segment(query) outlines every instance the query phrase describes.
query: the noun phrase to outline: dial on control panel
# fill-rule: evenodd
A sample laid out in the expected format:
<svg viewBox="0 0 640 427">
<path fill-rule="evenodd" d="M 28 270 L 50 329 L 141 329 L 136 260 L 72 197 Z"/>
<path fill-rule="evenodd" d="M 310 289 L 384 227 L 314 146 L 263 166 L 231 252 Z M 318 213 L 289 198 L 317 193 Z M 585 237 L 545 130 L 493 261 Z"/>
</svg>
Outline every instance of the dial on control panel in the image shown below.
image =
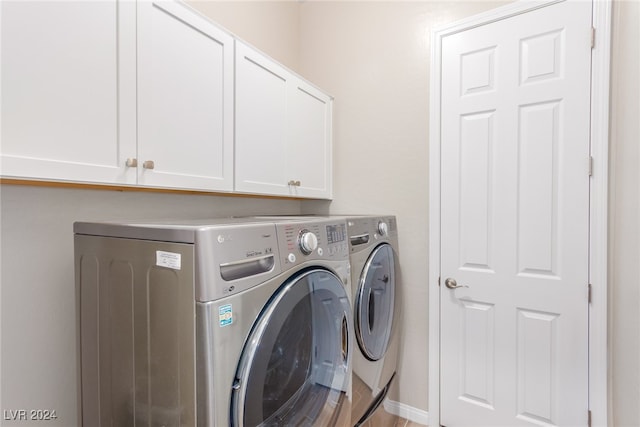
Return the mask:
<svg viewBox="0 0 640 427">
<path fill-rule="evenodd" d="M 388 234 L 388 226 L 386 222 L 380 221 L 378 224 L 377 229 L 378 227 L 378 233 L 382 236 L 384 236 Z"/>
<path fill-rule="evenodd" d="M 317 249 L 318 245 L 318 240 L 316 235 L 312 232 L 308 230 L 302 230 L 299 235 L 298 240 L 298 244 L 301 251 L 306 255 L 310 254 Z"/>
</svg>

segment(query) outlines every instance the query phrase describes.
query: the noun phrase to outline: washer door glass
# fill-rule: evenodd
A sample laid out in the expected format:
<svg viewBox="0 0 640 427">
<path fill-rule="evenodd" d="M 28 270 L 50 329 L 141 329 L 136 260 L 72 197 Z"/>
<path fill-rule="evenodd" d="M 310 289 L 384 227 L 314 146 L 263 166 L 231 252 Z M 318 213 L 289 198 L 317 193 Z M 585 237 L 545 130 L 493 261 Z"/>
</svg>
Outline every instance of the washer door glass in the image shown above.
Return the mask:
<svg viewBox="0 0 640 427">
<path fill-rule="evenodd" d="M 255 323 L 244 347 L 237 372 L 232 394 L 232 426 L 288 425 L 331 425 L 346 398 L 350 358 L 349 327 L 351 323 L 349 301 L 341 280 L 330 272 L 319 268 L 300 273 L 289 280 L 276 292 Z"/>
<path fill-rule="evenodd" d="M 377 247 L 368 258 L 360 278 L 355 298 L 355 327 L 357 340 L 362 352 L 369 360 L 376 361 L 383 357 L 388 347 L 393 320 L 395 293 L 395 284 L 394 253 L 390 245 L 385 243 Z"/>
</svg>

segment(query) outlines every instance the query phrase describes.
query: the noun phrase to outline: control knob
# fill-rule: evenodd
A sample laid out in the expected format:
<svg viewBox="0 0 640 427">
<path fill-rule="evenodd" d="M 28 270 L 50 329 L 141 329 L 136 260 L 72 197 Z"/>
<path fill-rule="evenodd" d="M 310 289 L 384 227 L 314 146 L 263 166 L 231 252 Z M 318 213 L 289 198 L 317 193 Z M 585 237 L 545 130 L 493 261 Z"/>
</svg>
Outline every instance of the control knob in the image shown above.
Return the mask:
<svg viewBox="0 0 640 427">
<path fill-rule="evenodd" d="M 388 234 L 388 225 L 386 222 L 380 221 L 378 224 L 378 231 L 381 236 L 384 236 Z"/>
<path fill-rule="evenodd" d="M 317 249 L 318 245 L 318 240 L 315 234 L 308 230 L 302 230 L 299 235 L 298 243 L 301 251 L 306 255 L 310 254 Z"/>
</svg>

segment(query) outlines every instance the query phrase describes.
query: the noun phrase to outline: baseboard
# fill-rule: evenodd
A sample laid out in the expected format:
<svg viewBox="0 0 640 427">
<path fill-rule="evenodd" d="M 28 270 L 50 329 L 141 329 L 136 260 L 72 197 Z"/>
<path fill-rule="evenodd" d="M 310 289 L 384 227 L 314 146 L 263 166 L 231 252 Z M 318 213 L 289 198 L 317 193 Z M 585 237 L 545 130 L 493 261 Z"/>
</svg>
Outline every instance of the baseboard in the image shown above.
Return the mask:
<svg viewBox="0 0 640 427">
<path fill-rule="evenodd" d="M 413 422 L 424 425 L 424 426 L 428 426 L 428 412 L 420 409 L 415 408 L 405 404 L 387 399 L 384 400 L 383 406 L 387 412 L 398 416 Z"/>
</svg>

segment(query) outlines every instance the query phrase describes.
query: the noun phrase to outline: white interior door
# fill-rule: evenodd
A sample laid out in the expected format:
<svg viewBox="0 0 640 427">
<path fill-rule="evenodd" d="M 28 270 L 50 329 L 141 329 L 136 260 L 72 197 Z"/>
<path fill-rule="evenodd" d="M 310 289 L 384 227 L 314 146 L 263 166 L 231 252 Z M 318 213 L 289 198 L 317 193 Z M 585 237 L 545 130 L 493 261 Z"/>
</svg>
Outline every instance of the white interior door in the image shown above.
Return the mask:
<svg viewBox="0 0 640 427">
<path fill-rule="evenodd" d="M 441 167 L 441 286 L 440 423 L 445 426 L 588 425 L 588 298 L 590 69 L 591 47 L 591 2 L 559 2 L 445 37 L 442 42 Z M 460 287 L 452 290 L 444 285 L 447 278 L 454 279 Z"/>
</svg>

